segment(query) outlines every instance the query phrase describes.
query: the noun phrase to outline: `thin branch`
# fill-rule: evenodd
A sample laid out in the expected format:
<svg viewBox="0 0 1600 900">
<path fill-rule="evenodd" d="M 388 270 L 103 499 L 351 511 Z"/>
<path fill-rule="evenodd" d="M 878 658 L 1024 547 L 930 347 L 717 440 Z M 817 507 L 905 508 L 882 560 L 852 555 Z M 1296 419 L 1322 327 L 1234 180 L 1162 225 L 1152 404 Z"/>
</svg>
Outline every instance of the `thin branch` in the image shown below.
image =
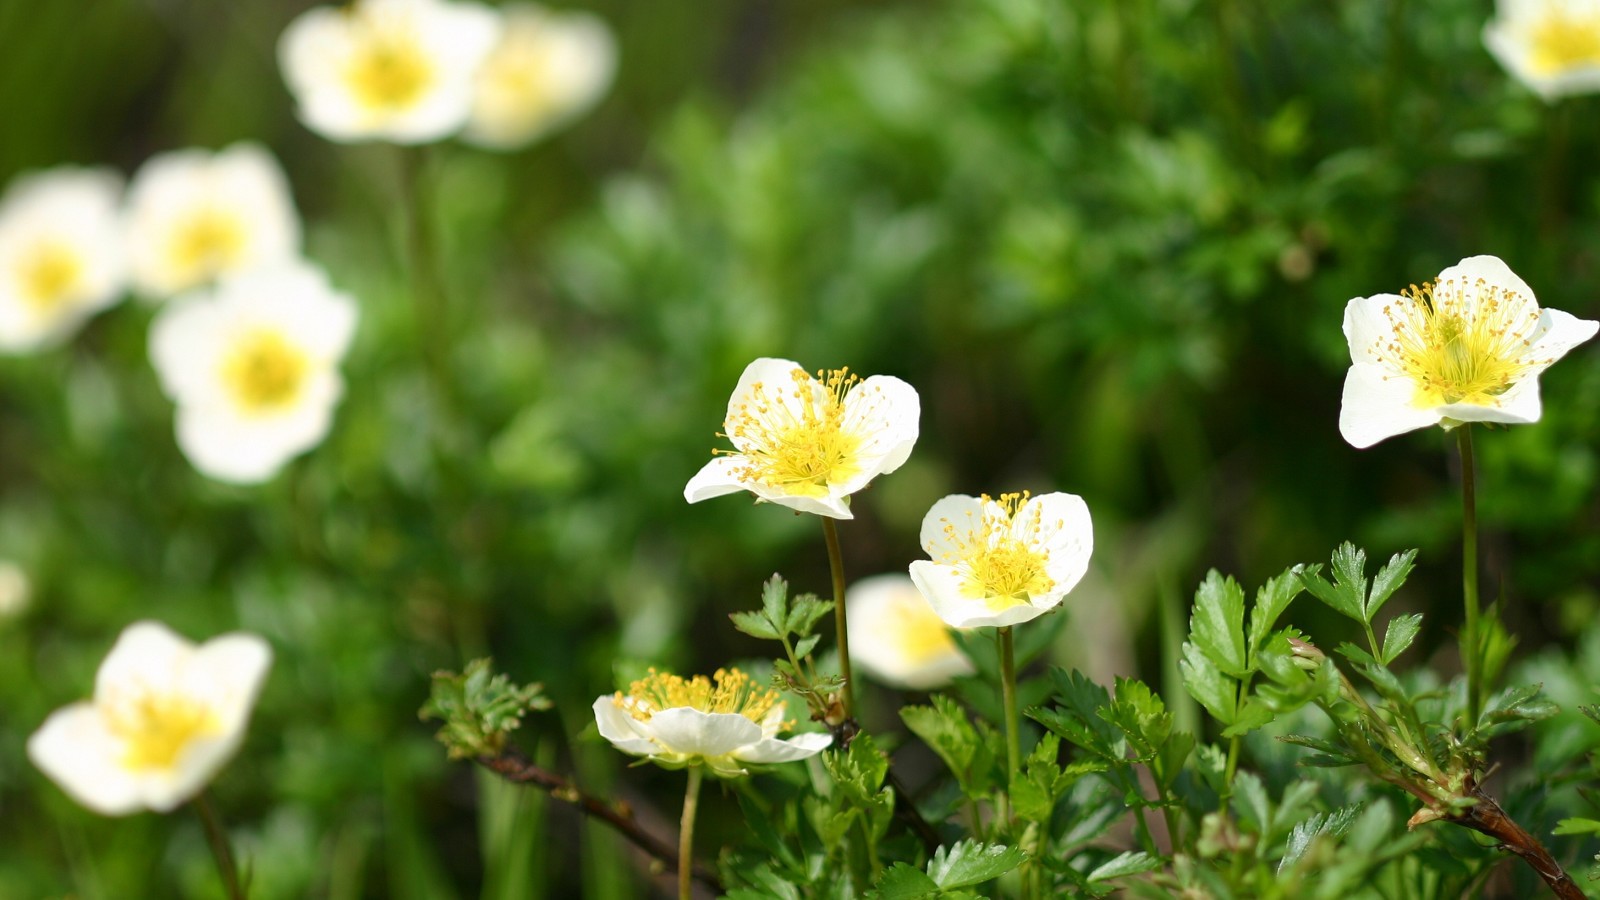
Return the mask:
<svg viewBox="0 0 1600 900">
<path fill-rule="evenodd" d="M 474 759 L 476 763 L 511 783 L 534 785 L 543 789 L 553 797 L 575 806 L 585 814 L 608 824 L 635 845 L 674 872 L 678 867 L 676 847 L 645 830 L 625 805 L 610 802 L 582 790 L 571 780 L 539 767 L 517 748 L 509 746 L 497 756 L 481 756 Z M 693 877 L 719 895 L 725 890 L 714 872 L 702 864 L 694 864 L 692 868 Z"/>
<path fill-rule="evenodd" d="M 1474 782 L 1468 781 L 1468 795 L 1478 802 L 1458 816 L 1447 820 L 1500 840 L 1503 848 L 1517 855 L 1540 875 L 1556 896 L 1562 900 L 1583 900 L 1585 894 L 1552 856 L 1539 840 L 1510 818 L 1494 799 L 1487 794 Z"/>
</svg>

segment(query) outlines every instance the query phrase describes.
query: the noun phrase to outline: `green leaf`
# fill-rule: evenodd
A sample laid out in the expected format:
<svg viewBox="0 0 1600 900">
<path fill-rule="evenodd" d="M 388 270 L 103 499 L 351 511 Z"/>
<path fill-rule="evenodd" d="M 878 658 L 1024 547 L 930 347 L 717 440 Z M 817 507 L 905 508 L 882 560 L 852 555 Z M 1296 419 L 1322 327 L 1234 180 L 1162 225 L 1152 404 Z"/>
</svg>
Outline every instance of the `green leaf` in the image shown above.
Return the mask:
<svg viewBox="0 0 1600 900">
<path fill-rule="evenodd" d="M 809 636 L 819 620 L 835 609 L 833 601 L 820 599 L 814 595 L 808 593 L 797 596 L 791 603 L 789 615 L 786 624 L 787 630 L 801 636 Z"/>
<path fill-rule="evenodd" d="M 1195 603 L 1190 621 L 1191 639 L 1225 674 L 1241 679 L 1249 672 L 1244 629 L 1244 592 L 1237 582 L 1212 569 L 1196 592 Z"/>
<path fill-rule="evenodd" d="M 469 662 L 462 674 L 440 671 L 433 675 L 430 697 L 418 714 L 423 720 L 440 719 L 446 724 L 435 735 L 447 748 L 448 755 L 453 759 L 498 755 L 504 748 L 507 735 L 520 726 L 523 715 L 530 710 L 549 709 L 550 701 L 542 695 L 542 684 L 517 686 L 506 675 L 493 675 L 491 659 L 483 658 Z"/>
<path fill-rule="evenodd" d="M 1243 820 L 1253 825 L 1258 833 L 1264 833 L 1272 822 L 1272 805 L 1265 788 L 1259 777 L 1250 772 L 1241 770 L 1236 773 L 1233 784 L 1235 792 L 1233 799 L 1234 808 Z"/>
<path fill-rule="evenodd" d="M 787 596 L 788 584 L 779 574 L 775 573 L 763 584 L 762 593 L 763 613 L 773 629 L 782 632 L 786 627 L 788 619 L 788 601 Z"/>
<path fill-rule="evenodd" d="M 1152 758 L 1171 732 L 1172 715 L 1166 711 L 1164 703 L 1142 681 L 1118 677 L 1110 705 L 1096 710 L 1096 714 L 1102 719 L 1118 727 L 1133 747 L 1137 758 L 1143 761 Z"/>
<path fill-rule="evenodd" d="M 901 717 L 908 729 L 915 734 L 943 760 L 965 792 L 970 795 L 981 794 L 989 788 L 987 773 L 994 758 L 993 750 L 985 746 L 963 710 L 954 700 L 944 695 L 934 695 L 930 700 L 932 706 L 909 706 L 901 709 Z"/>
<path fill-rule="evenodd" d="M 1184 685 L 1189 694 L 1198 702 L 1218 721 L 1225 725 L 1232 725 L 1237 715 L 1236 707 L 1238 690 L 1237 681 L 1226 676 L 1196 644 L 1186 642 L 1183 647 L 1183 658 L 1179 664 Z"/>
<path fill-rule="evenodd" d="M 1363 614 L 1366 587 L 1364 574 L 1365 554 L 1346 541 L 1333 555 L 1333 568 L 1335 582 L 1331 583 L 1319 574 L 1320 567 L 1307 567 L 1300 572 L 1300 580 L 1307 591 L 1324 603 L 1344 615 L 1358 621 L 1365 621 Z"/>
<path fill-rule="evenodd" d="M 1260 728 L 1274 721 L 1277 714 L 1275 710 L 1261 699 L 1252 696 L 1240 709 L 1234 722 L 1223 731 L 1223 736 L 1230 738 L 1243 735 Z"/>
<path fill-rule="evenodd" d="M 937 896 L 940 892 L 938 884 L 924 872 L 903 862 L 896 862 L 893 866 L 883 872 L 877 883 L 876 896 L 882 900 L 915 900 Z"/>
<path fill-rule="evenodd" d="M 738 631 L 760 639 L 777 640 L 781 637 L 777 629 L 773 628 L 764 612 L 751 611 L 730 613 L 730 618 Z"/>
<path fill-rule="evenodd" d="M 1421 614 L 1409 614 L 1398 616 L 1390 621 L 1385 634 L 1382 651 L 1385 665 L 1391 663 L 1410 646 L 1419 632 L 1423 618 Z"/>
<path fill-rule="evenodd" d="M 1359 805 L 1350 805 L 1327 813 L 1314 815 L 1296 825 L 1290 833 L 1285 852 L 1279 863 L 1277 870 L 1279 874 L 1292 867 L 1304 855 L 1314 840 L 1322 836 L 1339 837 L 1347 832 L 1355 820 L 1360 809 Z"/>
<path fill-rule="evenodd" d="M 1373 580 L 1370 593 L 1364 607 L 1365 618 L 1370 622 L 1383 605 L 1405 581 L 1412 569 L 1418 551 L 1413 549 L 1395 555 L 1382 567 Z"/>
<path fill-rule="evenodd" d="M 1590 834 L 1600 834 L 1600 821 L 1586 818 L 1567 818 L 1559 821 L 1553 833 L 1558 836 Z"/>
<path fill-rule="evenodd" d="M 821 638 L 821 635 L 813 634 L 799 639 L 794 645 L 794 651 L 796 658 L 803 659 L 809 655 Z"/>
<path fill-rule="evenodd" d="M 1087 879 L 1092 883 L 1101 882 L 1120 877 L 1152 871 L 1160 867 L 1160 859 L 1142 851 L 1138 852 L 1129 851 L 1121 854 L 1091 871 Z"/>
<path fill-rule="evenodd" d="M 963 840 L 951 846 L 937 848 L 927 867 L 927 872 L 941 889 L 948 889 L 974 886 L 993 879 L 1015 868 L 1027 859 L 1027 855 L 1020 849 L 1003 845 L 982 843 L 970 840 Z"/>
<path fill-rule="evenodd" d="M 1251 612 L 1249 645 L 1252 655 L 1262 647 L 1276 621 L 1304 588 L 1300 575 L 1300 567 L 1294 567 L 1269 580 L 1257 591 L 1254 605 Z"/>
<path fill-rule="evenodd" d="M 1120 729 L 1100 716 L 1100 710 L 1110 705 L 1110 696 L 1104 688 L 1076 670 L 1068 671 L 1057 667 L 1049 671 L 1059 709 L 1028 709 L 1027 714 L 1073 744 L 1098 756 L 1120 762 L 1126 753 L 1126 740 Z"/>
</svg>

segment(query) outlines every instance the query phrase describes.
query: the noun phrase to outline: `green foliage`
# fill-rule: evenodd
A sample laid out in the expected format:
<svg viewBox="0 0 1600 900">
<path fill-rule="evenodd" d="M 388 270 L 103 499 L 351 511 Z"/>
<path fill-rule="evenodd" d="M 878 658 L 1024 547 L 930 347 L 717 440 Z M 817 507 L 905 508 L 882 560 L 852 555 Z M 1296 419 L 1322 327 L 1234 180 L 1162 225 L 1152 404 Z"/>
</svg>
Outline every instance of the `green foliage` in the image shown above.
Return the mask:
<svg viewBox="0 0 1600 900">
<path fill-rule="evenodd" d="M 1187 690 L 1225 729 L 1223 735 L 1231 738 L 1253 731 L 1271 722 L 1276 713 L 1293 707 L 1295 697 L 1282 691 L 1251 695 L 1251 685 L 1254 675 L 1277 660 L 1285 659 L 1292 628 L 1273 632 L 1273 626 L 1301 590 L 1298 571 L 1289 570 L 1268 581 L 1257 591 L 1246 633 L 1244 591 L 1236 581 L 1212 569 L 1196 593 L 1188 640 L 1183 646 L 1179 667 Z"/>
<path fill-rule="evenodd" d="M 1025 853 L 1014 847 L 969 841 L 960 841 L 951 846 L 938 848 L 923 871 L 901 863 L 887 870 L 878 884 L 875 896 L 882 900 L 913 900 L 936 897 L 952 898 L 977 896 L 959 889 L 979 886 L 1015 869 L 1027 858 Z"/>
<path fill-rule="evenodd" d="M 529 711 L 549 709 L 551 705 L 540 684 L 516 685 L 506 675 L 493 673 L 491 659 L 483 658 L 469 662 L 462 674 L 444 671 L 434 673 L 430 698 L 420 711 L 421 718 L 442 720 L 445 724 L 435 735 L 446 747 L 450 758 L 459 759 L 497 756 L 504 748 L 507 736 L 521 726 L 523 716 Z"/>
</svg>

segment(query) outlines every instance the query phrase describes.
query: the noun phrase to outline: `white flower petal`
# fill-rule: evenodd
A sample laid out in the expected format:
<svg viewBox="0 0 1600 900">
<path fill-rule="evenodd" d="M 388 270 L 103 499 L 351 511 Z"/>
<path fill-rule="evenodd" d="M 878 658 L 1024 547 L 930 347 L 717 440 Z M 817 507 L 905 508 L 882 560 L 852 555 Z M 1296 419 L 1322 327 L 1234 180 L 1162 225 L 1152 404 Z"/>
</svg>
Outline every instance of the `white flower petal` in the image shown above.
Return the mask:
<svg viewBox="0 0 1600 900">
<path fill-rule="evenodd" d="M 906 574 L 885 574 L 862 579 L 851 585 L 846 593 L 849 639 L 852 661 L 857 670 L 884 683 L 913 690 L 927 690 L 947 684 L 952 678 L 971 673 L 972 665 L 949 636 L 944 623 Z"/>
<path fill-rule="evenodd" d="M 171 689 L 182 668 L 194 652 L 194 645 L 160 622 L 144 619 L 125 628 L 97 671 L 96 682 L 96 698 L 101 699 L 129 684 L 136 684 L 165 692 Z"/>
<path fill-rule="evenodd" d="M 964 578 L 954 567 L 921 560 L 910 564 L 910 577 L 941 619 L 953 628 L 965 628 L 989 626 L 1003 627 L 1022 623 L 1044 614 L 1049 609 L 1035 606 L 1029 603 L 1020 603 L 997 611 L 985 601 L 966 596 L 962 590 Z M 1060 601 L 1060 596 L 1056 596 L 1052 607 Z"/>
<path fill-rule="evenodd" d="M 798 512 L 807 513 L 845 520 L 854 519 L 849 504 L 849 497 L 833 494 L 818 496 L 788 494 L 760 483 L 745 484 L 745 489 L 753 493 L 761 500 L 792 509 Z"/>
<path fill-rule="evenodd" d="M 756 743 L 762 739 L 761 726 L 742 715 L 734 713 L 708 713 L 688 707 L 676 707 L 653 713 L 649 723 L 655 740 L 664 748 L 677 753 L 710 757 L 724 756 L 741 747 Z"/>
<path fill-rule="evenodd" d="M 1037 514 L 1044 530 L 1043 548 L 1049 552 L 1045 570 L 1054 583 L 1053 591 L 1063 595 L 1072 590 L 1086 573 L 1093 549 L 1093 531 L 1090 513 L 1086 502 L 1078 495 L 1054 492 L 1031 498 L 1017 513 L 1013 523 L 1028 523 Z"/>
<path fill-rule="evenodd" d="M 684 495 L 687 502 L 694 503 L 707 499 L 750 490 L 736 475 L 736 470 L 741 466 L 746 464 L 743 457 L 720 455 L 707 462 L 685 486 Z"/>
<path fill-rule="evenodd" d="M 1339 424 L 1341 434 L 1348 443 L 1359 449 L 1367 448 L 1387 438 L 1410 431 L 1438 424 L 1444 416 L 1437 408 L 1420 408 L 1413 404 L 1417 386 L 1410 378 L 1391 374 L 1378 366 L 1362 363 L 1351 366 L 1345 382 Z"/>
<path fill-rule="evenodd" d="M 919 539 L 922 547 L 934 561 L 938 561 L 959 555 L 959 550 L 946 531 L 946 527 L 953 527 L 957 535 L 964 539 L 967 532 L 976 528 L 982 523 L 985 507 L 982 499 L 966 495 L 949 495 L 935 502 L 925 515 L 920 530 Z"/>
<path fill-rule="evenodd" d="M 225 407 L 180 406 L 176 415 L 176 436 L 179 447 L 197 470 L 210 477 L 231 483 L 252 484 L 269 480 L 291 459 L 319 443 L 331 425 L 331 406 L 325 403 L 300 402 L 287 412 L 269 417 L 252 417 L 240 415 Z"/>
<path fill-rule="evenodd" d="M 1383 312 L 1390 305 L 1410 303 L 1405 298 L 1391 294 L 1381 294 L 1370 297 L 1352 299 L 1346 306 L 1343 327 L 1353 363 L 1383 364 L 1373 349 L 1391 343 L 1395 337 L 1394 321 Z"/>
<path fill-rule="evenodd" d="M 1535 370 L 1539 372 L 1561 358 L 1573 348 L 1592 339 L 1600 328 L 1600 322 L 1580 319 L 1560 310 L 1552 309 L 1541 309 L 1540 336 L 1529 350 L 1528 355 L 1540 361 Z"/>
<path fill-rule="evenodd" d="M 858 490 L 878 475 L 893 472 L 905 463 L 918 439 L 920 423 L 920 399 L 914 388 L 897 377 L 875 375 L 866 379 L 851 389 L 844 399 L 844 429 L 863 438 L 861 454 L 866 464 L 861 474 L 839 488 L 847 494 Z"/>
<path fill-rule="evenodd" d="M 28 740 L 27 751 L 31 761 L 76 801 L 95 812 L 113 816 L 130 814 L 142 808 L 141 787 L 137 779 L 116 762 L 117 742 L 106 730 L 96 706 L 88 703 L 77 703 L 55 711 Z"/>
<path fill-rule="evenodd" d="M 731 425 L 747 409 L 753 411 L 760 403 L 757 396 L 758 385 L 765 402 L 780 402 L 797 416 L 802 412 L 800 403 L 793 396 L 794 372 L 805 370 L 792 360 L 773 358 L 758 358 L 745 367 L 729 401 L 724 424 L 730 433 L 729 440 L 742 452 L 751 449 Z"/>
<path fill-rule="evenodd" d="M 764 738 L 755 743 L 738 748 L 730 754 L 734 759 L 753 764 L 771 764 L 794 761 L 813 756 L 831 746 L 832 740 L 829 734 L 813 732 L 795 735 L 787 739 Z"/>
<path fill-rule="evenodd" d="M 592 706 L 599 734 L 621 751 L 634 755 L 649 755 L 659 750 L 658 746 L 644 734 L 637 720 L 616 705 L 613 695 L 603 695 L 596 700 Z"/>
<path fill-rule="evenodd" d="M 476 77 L 472 113 L 463 136 L 467 141 L 487 148 L 503 150 L 523 146 L 566 124 L 597 102 L 611 83 L 616 64 L 616 44 L 605 22 L 594 15 L 577 11 L 551 12 L 529 3 L 509 3 L 501 7 L 503 26 L 501 38 Z"/>
</svg>

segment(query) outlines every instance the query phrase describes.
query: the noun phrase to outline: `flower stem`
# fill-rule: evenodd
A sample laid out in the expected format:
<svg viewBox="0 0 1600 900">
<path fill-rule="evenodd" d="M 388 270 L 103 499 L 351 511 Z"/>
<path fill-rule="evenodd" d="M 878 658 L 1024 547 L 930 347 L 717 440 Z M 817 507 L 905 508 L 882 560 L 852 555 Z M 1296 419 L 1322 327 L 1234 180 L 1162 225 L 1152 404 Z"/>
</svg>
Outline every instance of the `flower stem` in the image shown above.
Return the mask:
<svg viewBox="0 0 1600 900">
<path fill-rule="evenodd" d="M 679 900 L 691 900 L 691 894 L 693 878 L 693 835 L 698 802 L 698 797 L 702 779 L 702 767 L 698 765 L 688 768 L 688 777 L 680 827 L 678 874 L 678 886 Z"/>
<path fill-rule="evenodd" d="M 845 580 L 841 549 L 836 525 L 832 518 L 822 517 L 829 556 L 836 626 L 836 638 L 839 651 L 840 669 L 844 683 L 841 695 L 844 716 L 848 719 L 854 717 L 854 684 L 848 647 L 847 620 L 844 598 L 845 590 Z"/>
<path fill-rule="evenodd" d="M 244 900 L 246 894 L 241 884 L 226 832 L 206 793 L 202 791 L 195 796 L 192 802 L 202 822 L 207 839 L 216 862 L 219 874 L 230 900 Z"/>
<path fill-rule="evenodd" d="M 1481 709 L 1482 677 L 1479 640 L 1479 605 L 1477 547 L 1477 529 L 1475 499 L 1475 466 L 1470 423 L 1457 427 L 1457 432 L 1461 466 L 1461 479 L 1463 503 L 1463 564 L 1464 624 L 1461 640 L 1461 654 L 1467 678 L 1468 700 L 1467 710 L 1469 726 L 1476 722 Z"/>
<path fill-rule="evenodd" d="M 1002 676 L 1002 695 L 1005 719 L 1008 772 L 1007 789 L 1008 806 L 1010 792 L 1020 770 L 1019 718 L 1016 697 L 1016 684 L 1014 642 L 1012 628 L 1008 626 L 998 629 Z"/>
</svg>

